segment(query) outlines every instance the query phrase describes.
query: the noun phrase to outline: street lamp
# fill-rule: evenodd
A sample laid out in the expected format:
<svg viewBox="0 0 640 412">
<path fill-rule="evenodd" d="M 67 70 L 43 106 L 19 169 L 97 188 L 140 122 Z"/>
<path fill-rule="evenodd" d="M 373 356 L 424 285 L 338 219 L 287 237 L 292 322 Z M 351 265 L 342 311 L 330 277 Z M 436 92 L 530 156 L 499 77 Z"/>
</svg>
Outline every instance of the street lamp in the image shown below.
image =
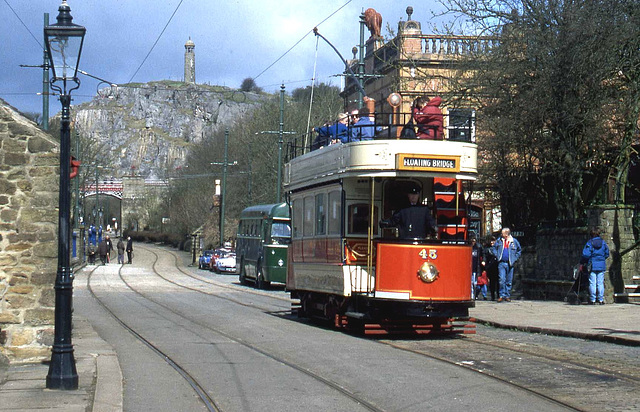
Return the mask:
<svg viewBox="0 0 640 412">
<path fill-rule="evenodd" d="M 71 338 L 73 274 L 70 265 L 70 120 L 70 92 L 78 88 L 81 83 L 76 75 L 86 28 L 72 23 L 70 8 L 64 0 L 58 10 L 57 23 L 44 27 L 44 33 L 46 44 L 46 50 L 52 71 L 51 88 L 59 93 L 62 106 L 60 146 L 60 174 L 58 240 L 58 265 L 55 286 L 55 329 L 51 360 L 45 386 L 50 389 L 74 390 L 78 388 L 78 380 Z M 75 82 L 75 86 L 67 91 L 67 82 Z M 61 81 L 61 87 L 55 83 Z"/>
</svg>

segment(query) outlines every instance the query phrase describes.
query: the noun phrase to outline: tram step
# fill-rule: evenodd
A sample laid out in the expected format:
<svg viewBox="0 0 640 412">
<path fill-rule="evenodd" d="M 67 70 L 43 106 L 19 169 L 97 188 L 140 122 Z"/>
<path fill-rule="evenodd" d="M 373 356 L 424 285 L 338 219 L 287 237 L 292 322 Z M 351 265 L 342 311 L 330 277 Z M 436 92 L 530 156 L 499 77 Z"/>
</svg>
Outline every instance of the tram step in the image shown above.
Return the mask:
<svg viewBox="0 0 640 412">
<path fill-rule="evenodd" d="M 366 315 L 364 313 L 356 312 L 347 312 L 346 311 L 345 316 L 356 319 L 364 319 Z"/>
</svg>

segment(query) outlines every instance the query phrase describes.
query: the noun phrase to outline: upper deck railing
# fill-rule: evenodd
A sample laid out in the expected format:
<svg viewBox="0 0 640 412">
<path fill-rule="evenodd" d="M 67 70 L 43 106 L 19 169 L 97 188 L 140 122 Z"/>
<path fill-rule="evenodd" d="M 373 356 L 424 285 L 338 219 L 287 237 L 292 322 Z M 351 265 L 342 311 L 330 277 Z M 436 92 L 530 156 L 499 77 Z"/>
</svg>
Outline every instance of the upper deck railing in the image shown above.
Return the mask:
<svg viewBox="0 0 640 412">
<path fill-rule="evenodd" d="M 410 113 L 376 113 L 373 125 L 357 125 L 349 123 L 347 127 L 347 136 L 344 140 L 348 143 L 362 140 L 358 137 L 358 129 L 367 128 L 375 130 L 373 140 L 387 140 L 408 139 L 401 136 L 403 129 L 407 127 L 417 127 L 414 121 L 412 126 L 409 121 L 413 118 Z M 438 140 L 475 143 L 475 112 L 471 109 L 451 109 L 443 115 L 443 138 Z M 331 144 L 341 144 L 343 143 L 333 143 L 328 139 L 324 141 L 318 139 L 318 134 L 312 130 L 311 135 L 298 137 L 288 143 L 286 161 Z M 438 127 L 423 125 L 419 128 L 434 130 Z M 415 136 L 410 139 L 417 139 Z"/>
</svg>

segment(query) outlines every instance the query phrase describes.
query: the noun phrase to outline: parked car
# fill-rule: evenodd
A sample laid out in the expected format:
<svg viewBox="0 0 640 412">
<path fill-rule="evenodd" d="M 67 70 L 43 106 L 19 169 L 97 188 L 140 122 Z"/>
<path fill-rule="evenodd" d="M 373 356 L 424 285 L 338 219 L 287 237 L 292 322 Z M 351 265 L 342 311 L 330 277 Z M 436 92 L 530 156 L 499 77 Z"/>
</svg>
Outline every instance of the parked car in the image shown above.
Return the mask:
<svg viewBox="0 0 640 412">
<path fill-rule="evenodd" d="M 216 272 L 221 273 L 236 273 L 236 254 L 231 251 L 224 251 L 216 260 Z"/>
<path fill-rule="evenodd" d="M 214 251 L 212 250 L 204 250 L 200 256 L 199 259 L 198 265 L 199 269 L 203 269 L 211 267 L 210 266 L 211 259 L 213 255 Z"/>
<path fill-rule="evenodd" d="M 209 270 L 217 272 L 217 268 L 216 263 L 217 259 L 226 253 L 230 252 L 233 250 L 229 248 L 219 247 L 214 250 L 211 258 L 209 266 Z"/>
</svg>

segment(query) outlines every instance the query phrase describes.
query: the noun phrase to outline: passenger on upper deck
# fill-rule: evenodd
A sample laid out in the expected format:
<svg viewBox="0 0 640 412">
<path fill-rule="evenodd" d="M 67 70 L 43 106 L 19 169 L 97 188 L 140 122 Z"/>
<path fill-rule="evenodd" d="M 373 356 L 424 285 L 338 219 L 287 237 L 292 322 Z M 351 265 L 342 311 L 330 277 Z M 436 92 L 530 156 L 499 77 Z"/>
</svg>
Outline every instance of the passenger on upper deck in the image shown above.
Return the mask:
<svg viewBox="0 0 640 412">
<path fill-rule="evenodd" d="M 443 116 L 439 106 L 443 100 L 438 96 L 437 96 L 430 100 L 425 96 L 419 96 L 414 102 L 412 110 L 412 115 L 417 127 L 417 139 L 444 140 L 443 125 Z"/>
<path fill-rule="evenodd" d="M 357 112 L 357 117 L 353 118 L 354 123 L 351 127 L 351 137 L 350 141 L 371 140 L 374 138 L 376 132 L 382 129 L 380 127 L 376 127 L 369 110 L 367 107 L 361 107 Z"/>
<path fill-rule="evenodd" d="M 390 219 L 380 220 L 380 227 L 398 227 L 399 233 L 399 237 L 402 239 L 427 238 L 427 235 L 433 236 L 437 233 L 435 220 L 432 215 L 429 207 L 419 202 L 420 198 L 420 188 L 416 186 L 411 186 L 408 191 L 408 198 L 410 206 L 402 209 L 392 215 Z"/>
<path fill-rule="evenodd" d="M 312 146 L 312 150 L 315 150 L 333 143 L 337 143 L 339 141 L 347 141 L 349 134 L 348 123 L 349 115 L 345 113 L 339 113 L 337 122 L 333 124 L 314 128 L 317 135 Z"/>
</svg>

